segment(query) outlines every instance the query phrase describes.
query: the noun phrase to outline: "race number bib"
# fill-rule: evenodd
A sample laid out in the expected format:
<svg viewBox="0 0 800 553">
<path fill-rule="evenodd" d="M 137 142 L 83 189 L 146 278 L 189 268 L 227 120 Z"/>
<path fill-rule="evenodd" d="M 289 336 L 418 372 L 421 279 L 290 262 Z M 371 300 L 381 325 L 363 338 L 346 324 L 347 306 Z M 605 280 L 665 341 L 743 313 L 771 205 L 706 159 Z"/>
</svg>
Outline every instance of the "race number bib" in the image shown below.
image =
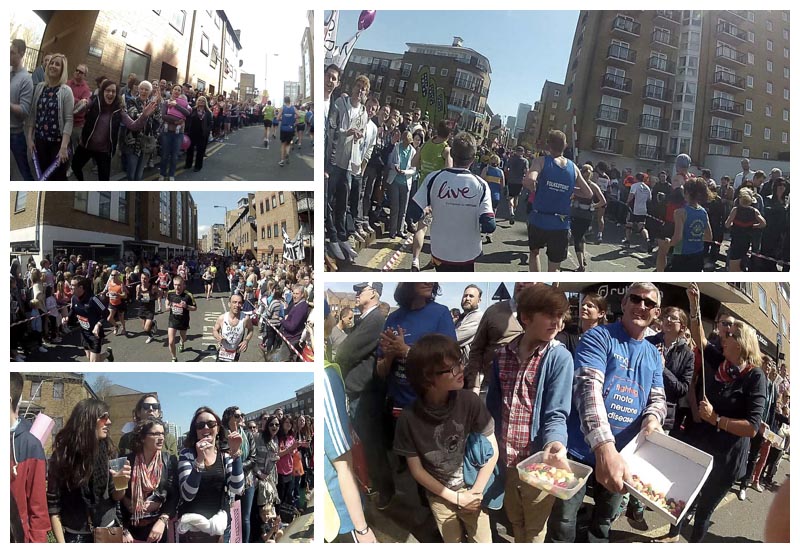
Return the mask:
<svg viewBox="0 0 800 553">
<path fill-rule="evenodd" d="M 148 293 L 142 293 L 141 296 L 141 302 L 146 303 L 150 301 L 150 294 Z"/>
<path fill-rule="evenodd" d="M 109 300 L 116 300 L 118 296 L 118 294 L 113 292 L 108 292 L 108 296 Z"/>
<path fill-rule="evenodd" d="M 90 330 L 90 323 L 87 317 L 82 316 L 78 315 L 80 316 L 77 316 L 80 326 L 85 330 Z"/>
<path fill-rule="evenodd" d="M 220 347 L 218 351 L 218 360 L 223 361 L 230 362 L 235 360 L 236 350 L 231 350 L 226 348 Z"/>
<path fill-rule="evenodd" d="M 182 305 L 172 305 L 171 309 L 173 314 L 177 316 L 181 315 L 184 313 L 184 309 Z"/>
</svg>

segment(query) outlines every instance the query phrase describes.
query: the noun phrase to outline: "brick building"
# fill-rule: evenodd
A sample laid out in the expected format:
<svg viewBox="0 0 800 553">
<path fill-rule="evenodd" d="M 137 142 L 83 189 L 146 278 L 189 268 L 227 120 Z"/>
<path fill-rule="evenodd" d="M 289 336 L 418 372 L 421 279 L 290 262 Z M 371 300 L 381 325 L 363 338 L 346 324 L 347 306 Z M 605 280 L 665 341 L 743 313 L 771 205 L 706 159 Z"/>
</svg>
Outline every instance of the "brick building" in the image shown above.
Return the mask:
<svg viewBox="0 0 800 553">
<path fill-rule="evenodd" d="M 95 77 L 103 75 L 122 84 L 126 82 L 128 74 L 135 73 L 139 80 L 165 80 L 175 83 L 189 82 L 194 88 L 206 91 L 210 94 L 233 93 L 238 85 L 240 40 L 223 10 L 186 11 L 182 10 L 40 10 L 36 12 L 47 25 L 39 48 L 41 61 L 42 54 L 56 51 L 67 55 L 70 70 L 79 63 L 86 63 L 89 69 L 89 80 L 92 84 Z"/>
<path fill-rule="evenodd" d="M 256 227 L 255 194 L 249 193 L 247 196 L 243 197 L 238 201 L 236 210 L 227 211 L 227 239 L 231 253 L 241 255 L 245 254 L 248 250 L 253 255 L 257 257 L 257 242 Z"/>
<path fill-rule="evenodd" d="M 32 256 L 38 262 L 42 257 L 58 254 L 81 254 L 98 262 L 111 263 L 144 255 L 151 257 L 156 254 L 166 258 L 178 254 L 188 255 L 195 251 L 197 240 L 197 209 L 190 192 L 59 192 L 55 191 L 31 192 L 10 192 L 11 255 Z"/>
<path fill-rule="evenodd" d="M 302 62 L 300 70 L 300 95 L 302 99 L 302 103 L 313 102 L 314 96 L 314 24 L 313 22 L 314 14 L 313 10 L 308 10 L 306 15 L 308 19 L 308 25 L 305 29 L 301 41 L 301 58 Z"/>
<path fill-rule="evenodd" d="M 314 388 L 312 383 L 295 391 L 295 397 L 285 400 L 245 414 L 246 422 L 257 421 L 262 414 L 271 414 L 277 409 L 282 409 L 284 413 L 296 417 L 300 415 L 314 416 Z"/>
<path fill-rule="evenodd" d="M 696 165 L 709 168 L 716 177 L 740 171 L 739 159 L 750 156 L 753 169 L 781 168 L 786 173 L 789 169 L 789 11 L 766 11 L 595 10 L 580 12 L 565 78 L 566 92 L 554 125 L 569 134 L 573 107 L 577 112 L 578 147 L 586 159 L 612 159 L 618 167 L 629 167 L 634 171 L 669 169 L 677 153 L 689 153 Z"/>
<path fill-rule="evenodd" d="M 563 84 L 553 82 L 546 80 L 543 86 L 540 99 L 537 103 L 538 107 L 538 121 L 533 134 L 533 146 L 536 150 L 540 150 L 544 148 L 549 131 L 556 128 L 562 128 L 559 122 L 563 120 L 570 120 L 568 124 L 562 129 L 567 135 L 569 143 L 572 143 L 571 132 L 571 114 L 565 114 L 562 108 L 565 88 Z"/>
<path fill-rule="evenodd" d="M 313 259 L 313 198 L 313 192 L 296 192 L 268 191 L 270 192 L 255 192 L 254 206 L 256 213 L 257 240 L 258 244 L 259 259 L 276 262 L 282 260 L 284 247 L 282 228 L 286 230 L 287 234 L 292 241 L 301 230 L 304 245 L 306 260 Z"/>
</svg>

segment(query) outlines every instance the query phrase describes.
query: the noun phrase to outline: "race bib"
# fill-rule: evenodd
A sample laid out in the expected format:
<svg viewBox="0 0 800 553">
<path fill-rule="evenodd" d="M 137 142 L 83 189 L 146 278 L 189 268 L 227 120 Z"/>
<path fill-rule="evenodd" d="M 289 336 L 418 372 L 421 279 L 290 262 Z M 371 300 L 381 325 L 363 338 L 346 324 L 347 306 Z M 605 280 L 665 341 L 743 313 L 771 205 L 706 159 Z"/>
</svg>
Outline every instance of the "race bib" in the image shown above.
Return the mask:
<svg viewBox="0 0 800 553">
<path fill-rule="evenodd" d="M 171 308 L 174 315 L 182 315 L 184 312 L 184 308 L 181 306 L 177 305 L 173 305 Z"/>
<path fill-rule="evenodd" d="M 150 301 L 150 297 L 149 293 L 142 293 L 141 296 L 141 301 L 145 303 L 149 302 Z"/>
<path fill-rule="evenodd" d="M 87 317 L 82 316 L 78 315 L 80 316 L 77 316 L 80 326 L 85 330 L 90 330 L 90 323 Z"/>
<path fill-rule="evenodd" d="M 118 295 L 119 294 L 117 294 L 113 292 L 109 292 L 108 295 L 109 300 L 116 300 Z"/>
<path fill-rule="evenodd" d="M 234 361 L 236 354 L 236 350 L 230 350 L 226 348 L 220 347 L 218 353 L 218 359 L 221 361 Z"/>
</svg>

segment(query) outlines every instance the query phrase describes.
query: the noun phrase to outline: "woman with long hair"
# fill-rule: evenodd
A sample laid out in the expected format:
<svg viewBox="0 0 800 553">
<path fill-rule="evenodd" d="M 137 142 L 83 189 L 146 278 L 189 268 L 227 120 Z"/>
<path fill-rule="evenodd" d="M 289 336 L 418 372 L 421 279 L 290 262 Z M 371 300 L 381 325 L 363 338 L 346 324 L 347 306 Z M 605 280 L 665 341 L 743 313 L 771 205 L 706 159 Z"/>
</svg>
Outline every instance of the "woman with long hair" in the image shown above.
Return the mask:
<svg viewBox="0 0 800 553">
<path fill-rule="evenodd" d="M 309 423 L 305 415 L 300 415 L 295 421 L 294 429 L 296 438 L 300 441 L 301 445 L 298 446 L 299 463 L 303 473 L 300 478 L 295 478 L 294 492 L 294 496 L 299 503 L 300 494 L 306 493 L 309 489 L 314 487 L 309 483 L 313 483 L 313 453 L 312 440 L 313 438 Z"/>
<path fill-rule="evenodd" d="M 754 240 L 755 231 L 766 226 L 766 222 L 759 210 L 754 207 L 755 196 L 751 190 L 743 185 L 739 191 L 738 204 L 733 207 L 725 223 L 725 227 L 731 230 L 731 239 L 728 251 L 729 263 L 729 271 L 734 272 L 742 272 L 742 260 L 746 259 Z"/>
<path fill-rule="evenodd" d="M 191 114 L 191 110 L 186 99 L 182 97 L 182 86 L 177 84 L 172 87 L 170 99 L 161 103 L 161 116 L 163 123 L 161 130 L 161 159 L 159 180 L 163 181 L 167 180 L 174 181 L 178 155 L 183 141 L 186 119 Z"/>
<path fill-rule="evenodd" d="M 74 97 L 71 88 L 66 84 L 69 73 L 66 56 L 57 53 L 51 55 L 45 70 L 45 80 L 37 85 L 34 89 L 26 124 L 26 138 L 31 157 L 38 160 L 39 167 L 43 173 L 57 160 L 58 165 L 47 180 L 54 181 L 67 181 L 67 170 L 69 159 L 69 148 L 73 126 Z"/>
<path fill-rule="evenodd" d="M 180 541 L 190 543 L 222 543 L 223 535 L 228 524 L 228 514 L 233 496 L 242 494 L 244 487 L 244 478 L 241 454 L 242 436 L 237 432 L 228 432 L 227 443 L 230 453 L 224 452 L 222 448 L 221 420 L 211 408 L 204 406 L 197 409 L 191 421 L 179 458 L 179 488 L 183 502 L 179 507 L 179 522 L 177 528 Z"/>
<path fill-rule="evenodd" d="M 142 130 L 138 131 L 127 130 L 121 154 L 127 156 L 127 181 L 140 181 L 142 178 L 146 160 L 157 152 L 158 132 L 162 122 L 160 109 L 154 109 Z M 151 104 L 159 106 L 162 101 L 157 82 L 152 84 L 146 80 L 142 80 L 138 85 L 138 95 L 126 102 L 127 115 L 134 121 L 144 116 L 144 110 Z"/>
<path fill-rule="evenodd" d="M 708 215 L 702 204 L 706 203 L 708 196 L 707 182 L 701 178 L 691 178 L 685 183 L 686 204 L 674 211 L 674 230 L 669 242 L 673 249 L 673 254 L 670 272 L 702 272 L 704 264 L 705 242 L 712 240 L 712 232 Z"/>
<path fill-rule="evenodd" d="M 604 161 L 600 161 L 596 165 L 592 174 L 592 179 L 597 185 L 603 196 L 604 200 L 608 201 L 607 197 L 611 180 L 607 173 L 608 169 L 607 165 Z M 604 217 L 606 210 L 606 203 L 603 201 L 603 205 L 595 210 L 596 218 L 596 222 L 595 239 L 597 243 L 602 242 L 605 223 Z"/>
<path fill-rule="evenodd" d="M 47 495 L 51 524 L 56 541 L 60 543 L 90 543 L 94 541 L 93 528 L 120 526 L 116 513 L 117 502 L 125 495 L 125 489 L 116 491 L 112 476 L 131 477 L 131 467 L 127 463 L 119 474 L 112 473 L 109 466 L 109 460 L 115 457 L 116 450 L 109 436 L 110 418 L 107 404 L 97 399 L 87 398 L 77 403 L 64 426 L 58 433 L 53 442 L 53 450 L 48 469 Z"/>
<path fill-rule="evenodd" d="M 242 543 L 249 543 L 251 513 L 253 501 L 256 489 L 253 472 L 256 462 L 256 449 L 255 438 L 248 432 L 244 432 L 244 415 L 238 406 L 232 406 L 225 409 L 222 419 L 225 435 L 223 439 L 223 449 L 227 449 L 231 453 L 227 438 L 231 433 L 238 433 L 242 436 L 240 451 L 245 480 L 244 491 L 241 496 L 241 531 Z"/>
<path fill-rule="evenodd" d="M 166 541 L 169 521 L 175 516 L 178 500 L 178 465 L 177 458 L 165 449 L 166 427 L 161 419 L 151 417 L 138 422 L 132 433 L 132 452 L 127 455 L 128 461 L 132 467 L 130 484 L 121 501 L 124 525 L 132 540 L 141 542 L 162 543 Z"/>
<path fill-rule="evenodd" d="M 189 137 L 191 142 L 187 151 L 186 155 L 185 170 L 191 169 L 194 161 L 194 172 L 198 172 L 202 169 L 209 135 L 213 127 L 213 120 L 211 112 L 208 107 L 208 103 L 207 98 L 203 95 L 199 95 L 196 100 L 196 104 L 187 120 L 186 133 Z"/>
<path fill-rule="evenodd" d="M 581 167 L 581 174 L 592 190 L 593 194 L 591 198 L 584 199 L 575 197 L 571 203 L 571 228 L 573 236 L 574 247 L 578 265 L 577 272 L 585 272 L 587 264 L 585 258 L 585 235 L 592 222 L 593 214 L 601 209 L 605 210 L 606 202 L 604 194 L 594 181 L 591 180 L 592 170 L 591 165 L 586 164 Z M 599 216 L 598 221 L 602 221 L 602 216 Z M 600 235 L 603 231 L 599 231 Z"/>
<path fill-rule="evenodd" d="M 584 294 L 581 304 L 579 329 L 580 327 L 580 335 L 595 327 L 606 323 L 606 316 L 608 309 L 608 304 L 607 299 L 595 293 Z"/>
<path fill-rule="evenodd" d="M 294 424 L 291 415 L 286 414 L 281 420 L 281 424 L 277 436 L 279 461 L 278 459 L 276 467 L 278 478 L 278 494 L 281 503 L 294 506 L 296 502 L 294 495 L 293 456 L 295 451 L 302 446 L 309 446 L 295 435 L 294 428 Z"/>
<path fill-rule="evenodd" d="M 143 129 L 149 117 L 157 109 L 157 103 L 149 102 L 135 122 L 125 109 L 124 97 L 118 95 L 117 84 L 107 79 L 101 85 L 98 94 L 91 97 L 80 141 L 72 161 L 72 170 L 79 181 L 84 181 L 83 168 L 91 158 L 97 163 L 99 181 L 110 181 L 111 160 L 116 152 L 120 126 L 123 122 L 129 131 L 139 131 Z"/>
<path fill-rule="evenodd" d="M 725 200 L 718 194 L 719 189 L 718 185 L 712 180 L 708 182 L 708 194 L 706 202 L 703 205 L 707 212 L 712 234 L 712 242 L 706 245 L 706 250 L 705 267 L 711 269 L 716 265 L 716 261 L 720 248 L 720 244 L 724 237 L 724 222 L 726 218 L 726 213 Z"/>
<path fill-rule="evenodd" d="M 269 517 L 275 517 L 274 507 L 279 501 L 277 463 L 280 458 L 278 440 L 277 436 L 280 429 L 280 419 L 275 415 L 269 415 L 263 414 L 261 421 L 263 425 L 255 436 L 256 460 L 253 472 L 257 480 L 257 503 L 259 512 L 267 515 L 253 518 L 267 524 Z M 259 527 L 259 533 L 252 532 L 250 533 L 259 537 L 264 533 L 264 528 Z"/>
</svg>

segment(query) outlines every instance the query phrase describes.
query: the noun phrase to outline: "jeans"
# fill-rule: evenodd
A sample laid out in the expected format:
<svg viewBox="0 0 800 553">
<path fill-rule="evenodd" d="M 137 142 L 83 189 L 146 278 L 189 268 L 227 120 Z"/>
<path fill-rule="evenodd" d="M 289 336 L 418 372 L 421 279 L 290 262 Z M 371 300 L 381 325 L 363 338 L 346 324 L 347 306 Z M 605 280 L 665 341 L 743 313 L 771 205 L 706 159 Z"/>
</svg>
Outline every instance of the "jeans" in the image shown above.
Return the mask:
<svg viewBox="0 0 800 553">
<path fill-rule="evenodd" d="M 369 224 L 369 214 L 371 210 L 372 198 L 376 183 L 379 184 L 382 177 L 383 167 L 375 164 L 367 165 L 363 178 L 363 190 L 361 211 L 361 215 L 358 222 L 362 224 Z"/>
<path fill-rule="evenodd" d="M 356 227 L 360 227 L 364 218 L 364 213 L 362 208 L 362 204 L 364 195 L 364 177 L 361 175 L 357 175 L 350 173 L 349 210 Z"/>
<path fill-rule="evenodd" d="M 331 239 L 335 239 L 342 242 L 347 240 L 346 222 L 347 204 L 350 186 L 350 172 L 336 166 L 331 166 L 329 171 L 328 194 L 328 206 L 331 216 L 330 224 L 332 228 L 325 229 L 332 232 Z"/>
<path fill-rule="evenodd" d="M 161 134 L 162 156 L 160 167 L 160 175 L 163 177 L 174 177 L 175 175 L 177 161 L 180 149 L 183 139 L 183 133 L 169 132 L 165 132 Z"/>
<path fill-rule="evenodd" d="M 28 151 L 26 139 L 24 133 L 20 132 L 21 133 L 10 133 L 10 148 L 13 156 L 16 161 L 18 168 L 23 179 L 27 181 L 33 181 L 34 179 L 30 167 L 28 159 Z"/>
<path fill-rule="evenodd" d="M 121 156 L 127 159 L 127 181 L 141 181 L 143 176 L 143 172 L 145 164 L 145 158 L 147 156 L 143 153 L 137 156 L 136 154 L 131 152 Z"/>
<path fill-rule="evenodd" d="M 397 179 L 390 184 L 391 203 L 390 208 L 390 227 L 389 231 L 391 236 L 395 235 L 402 230 L 402 224 L 405 218 L 409 197 L 409 188 L 405 181 L 405 176 L 402 176 L 402 181 L 398 183 Z"/>
<path fill-rule="evenodd" d="M 692 533 L 689 540 L 692 543 L 698 543 L 704 540 L 709 528 L 713 512 L 725 496 L 735 481 L 732 475 L 713 470 L 704 484 L 694 502 L 696 509 Z M 671 527 L 669 534 L 674 536 L 681 533 L 686 517 L 684 517 L 677 527 Z"/>
<path fill-rule="evenodd" d="M 577 516 L 584 499 L 588 483 L 592 482 L 593 486 L 595 503 L 588 531 L 588 543 L 608 543 L 610 527 L 622 501 L 623 495 L 618 493 L 611 492 L 596 482 L 593 473 L 588 482 L 570 499 L 565 501 L 557 499 L 553 506 L 548 525 L 547 542 L 552 543 L 574 543 L 576 539 Z"/>
<path fill-rule="evenodd" d="M 241 498 L 242 535 L 242 543 L 250 543 L 251 521 L 251 513 L 256 489 L 255 485 L 246 488 Z"/>
</svg>

